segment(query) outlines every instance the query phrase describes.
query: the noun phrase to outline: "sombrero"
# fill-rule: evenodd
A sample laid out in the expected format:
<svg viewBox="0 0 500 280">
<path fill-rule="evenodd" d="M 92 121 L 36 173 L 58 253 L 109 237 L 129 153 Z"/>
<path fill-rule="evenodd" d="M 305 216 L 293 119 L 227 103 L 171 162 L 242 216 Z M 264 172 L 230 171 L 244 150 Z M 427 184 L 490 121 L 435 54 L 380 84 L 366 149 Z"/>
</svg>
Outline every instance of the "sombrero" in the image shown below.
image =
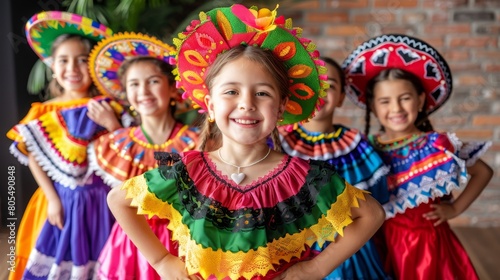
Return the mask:
<svg viewBox="0 0 500 280">
<path fill-rule="evenodd" d="M 124 90 L 121 85 L 118 75 L 118 71 L 123 62 L 130 58 L 140 56 L 146 56 L 156 58 L 172 65 L 175 53 L 175 48 L 165 43 L 154 37 L 139 33 L 130 33 L 126 32 L 116 34 L 99 42 L 93 49 L 89 57 L 89 67 L 91 77 L 98 88 L 102 93 L 113 97 L 122 101 L 126 101 L 126 95 Z"/>
<path fill-rule="evenodd" d="M 366 108 L 366 96 L 365 94 L 367 82 L 376 76 L 383 70 L 393 68 L 399 68 L 413 74 L 421 80 L 426 94 L 426 104 L 425 111 L 429 114 L 433 112 L 443 105 L 450 96 L 452 89 L 452 77 L 451 72 L 444 58 L 432 47 L 422 40 L 405 35 L 393 34 L 388 34 L 373 38 L 363 43 L 350 54 L 342 64 L 346 77 L 346 86 L 345 90 L 348 96 L 354 103 L 363 108 Z"/>
<path fill-rule="evenodd" d="M 27 40 L 30 46 L 33 50 L 44 63 L 50 66 L 52 64 L 51 51 L 52 44 L 57 37 L 63 34 L 75 34 L 80 35 L 94 41 L 98 41 L 113 34 L 112 30 L 104 25 L 93 20 L 76 14 L 60 11 L 44 11 L 33 16 L 28 20 L 25 26 L 25 31 Z"/>
<path fill-rule="evenodd" d="M 195 107 L 200 108 L 200 113 L 207 110 L 204 101 L 204 96 L 209 94 L 204 78 L 209 67 L 221 53 L 241 44 L 256 46 L 271 50 L 284 64 L 287 69 L 290 80 L 289 97 L 281 125 L 289 124 L 305 120 L 311 117 L 321 102 L 319 97 L 326 95 L 325 91 L 328 86 L 326 82 L 326 69 L 323 62 L 319 58 L 319 54 L 315 46 L 311 41 L 301 37 L 302 29 L 292 27 L 291 19 L 286 20 L 281 16 L 276 18 L 277 8 L 272 11 L 268 9 L 247 8 L 239 4 L 235 4 L 230 7 L 216 8 L 206 13 L 200 12 L 200 20 L 193 21 L 189 27 L 174 40 L 177 50 L 176 60 L 177 64 L 177 78 L 179 86 L 185 91 L 183 97 L 191 99 Z"/>
</svg>

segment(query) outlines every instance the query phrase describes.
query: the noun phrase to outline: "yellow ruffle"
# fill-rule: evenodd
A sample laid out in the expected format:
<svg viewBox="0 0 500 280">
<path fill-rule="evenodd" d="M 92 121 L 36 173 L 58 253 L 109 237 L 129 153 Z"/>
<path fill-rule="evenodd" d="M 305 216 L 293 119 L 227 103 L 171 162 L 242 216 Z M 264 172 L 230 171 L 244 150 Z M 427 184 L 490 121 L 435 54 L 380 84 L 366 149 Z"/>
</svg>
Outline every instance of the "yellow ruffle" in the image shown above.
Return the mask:
<svg viewBox="0 0 500 280">
<path fill-rule="evenodd" d="M 18 124 L 25 124 L 35 119 L 39 118 L 43 115 L 50 112 L 62 109 L 70 108 L 83 105 L 87 103 L 90 98 L 83 98 L 75 100 L 60 102 L 47 102 L 43 103 L 39 102 L 35 102 L 31 104 L 31 107 L 27 114 Z M 17 149 L 21 152 L 26 155 L 29 153 L 24 142 L 23 137 L 19 133 L 16 127 L 11 128 L 6 134 L 7 138 L 19 143 L 17 145 Z"/>
<path fill-rule="evenodd" d="M 278 265 L 283 260 L 287 262 L 294 257 L 300 257 L 305 250 L 305 245 L 311 246 L 314 242 L 318 242 L 321 247 L 325 241 L 334 242 L 336 233 L 343 235 L 343 228 L 351 223 L 351 207 L 359 207 L 358 199 L 365 200 L 364 191 L 347 184 L 343 193 L 338 196 L 336 201 L 323 217 L 319 219 L 317 224 L 310 228 L 294 234 L 285 236 L 269 243 L 265 246 L 248 252 L 225 252 L 220 249 L 214 251 L 210 248 L 204 248 L 190 238 L 190 232 L 186 225 L 182 223 L 182 216 L 171 204 L 164 202 L 148 191 L 147 182 L 143 176 L 137 176 L 127 181 L 122 188 L 127 191 L 127 197 L 132 199 L 131 205 L 138 208 L 138 214 L 143 214 L 151 217 L 155 215 L 170 220 L 168 227 L 173 232 L 172 239 L 179 243 L 179 256 L 184 257 L 189 274 L 200 273 L 204 279 L 212 275 L 220 279 L 227 277 L 237 279 L 242 276 L 249 279 L 257 275 L 265 275 L 269 272 L 275 270 L 274 265 Z"/>
<path fill-rule="evenodd" d="M 84 144 L 79 144 L 69 137 L 66 124 L 62 123 L 58 116 L 58 112 L 51 112 L 50 114 L 46 114 L 40 117 L 39 120 L 41 124 L 48 136 L 51 142 L 63 158 L 69 162 L 76 162 L 81 165 L 87 158 L 87 150 L 88 140 L 83 140 Z"/>
</svg>

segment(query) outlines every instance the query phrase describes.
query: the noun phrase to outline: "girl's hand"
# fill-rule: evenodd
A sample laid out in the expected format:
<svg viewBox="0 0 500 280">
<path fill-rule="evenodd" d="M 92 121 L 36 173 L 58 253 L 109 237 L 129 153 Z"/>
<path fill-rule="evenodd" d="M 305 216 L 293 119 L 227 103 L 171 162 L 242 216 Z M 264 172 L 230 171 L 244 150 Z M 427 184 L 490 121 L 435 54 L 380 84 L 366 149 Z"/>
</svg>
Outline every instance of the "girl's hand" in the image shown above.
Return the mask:
<svg viewBox="0 0 500 280">
<path fill-rule="evenodd" d="M 185 263 L 179 258 L 171 254 L 167 254 L 162 260 L 160 260 L 157 264 L 153 266 L 162 279 L 173 280 L 196 280 L 202 278 L 193 275 L 189 276 L 185 267 Z"/>
<path fill-rule="evenodd" d="M 435 210 L 430 212 L 428 212 L 422 216 L 428 220 L 436 220 L 436 222 L 432 225 L 437 226 L 446 221 L 455 217 L 459 214 L 454 207 L 453 204 L 445 202 L 441 202 L 441 204 L 432 204 L 429 206 Z"/>
<path fill-rule="evenodd" d="M 280 275 L 274 279 L 277 280 L 283 279 L 288 280 L 292 280 L 313 279 L 321 279 L 324 277 L 315 277 L 320 271 L 313 262 L 309 261 L 303 261 L 293 265 Z"/>
<path fill-rule="evenodd" d="M 98 124 L 105 128 L 109 131 L 113 131 L 117 129 L 122 127 L 117 118 L 113 109 L 109 103 L 105 101 L 101 102 L 92 99 L 87 103 L 88 111 L 87 116 L 93 121 Z"/>
<path fill-rule="evenodd" d="M 56 198 L 58 199 L 49 200 L 48 202 L 47 217 L 50 224 L 57 227 L 58 227 L 61 231 L 64 225 L 64 212 L 60 199 Z"/>
</svg>

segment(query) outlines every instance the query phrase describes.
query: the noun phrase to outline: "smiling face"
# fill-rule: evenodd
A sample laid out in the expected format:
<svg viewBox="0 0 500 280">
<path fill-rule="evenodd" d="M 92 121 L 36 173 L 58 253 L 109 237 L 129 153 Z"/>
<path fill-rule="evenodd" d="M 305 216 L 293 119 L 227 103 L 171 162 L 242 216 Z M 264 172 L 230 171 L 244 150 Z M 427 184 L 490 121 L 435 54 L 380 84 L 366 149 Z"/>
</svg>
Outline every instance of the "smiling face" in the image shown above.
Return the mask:
<svg viewBox="0 0 500 280">
<path fill-rule="evenodd" d="M 261 142 L 265 142 L 275 127 L 279 116 L 281 116 L 285 108 L 285 100 L 282 100 L 278 85 L 270 72 L 265 69 L 261 64 L 251 60 L 244 56 L 238 58 L 225 64 L 220 70 L 210 84 L 210 94 L 205 97 L 209 115 L 216 123 L 223 135 L 223 142 L 233 141 L 239 144 L 250 145 Z"/>
<path fill-rule="evenodd" d="M 76 97 L 87 96 L 90 87 L 92 83 L 89 71 L 88 70 L 88 63 L 89 47 L 85 45 L 82 41 L 76 38 L 72 38 L 61 43 L 55 50 L 53 54 L 53 63 L 51 68 L 58 83 L 63 89 L 65 94 L 73 95 Z"/>
<path fill-rule="evenodd" d="M 374 92 L 372 110 L 385 130 L 385 139 L 395 139 L 405 137 L 411 134 L 420 132 L 415 125 L 419 110 L 423 107 L 425 99 L 425 94 L 418 94 L 411 82 L 401 79 L 392 79 L 378 82 L 374 87 L 373 94 Z"/>
<path fill-rule="evenodd" d="M 174 100 L 177 96 L 177 90 L 174 85 L 171 84 L 166 76 L 157 65 L 147 61 L 138 61 L 129 66 L 129 67 L 124 74 L 124 79 L 123 80 L 126 88 L 127 98 L 129 102 L 141 116 L 142 118 L 150 116 L 161 116 L 165 114 L 170 114 L 170 102 L 173 97 Z"/>
<path fill-rule="evenodd" d="M 312 120 L 317 120 L 315 121 L 323 120 L 331 122 L 336 108 L 340 108 L 342 106 L 345 96 L 345 94 L 342 88 L 342 84 L 340 74 L 336 68 L 328 63 L 325 64 L 327 71 L 327 81 L 330 86 L 327 91 L 327 95 L 323 99 L 325 103 L 321 108 L 316 114 Z"/>
</svg>

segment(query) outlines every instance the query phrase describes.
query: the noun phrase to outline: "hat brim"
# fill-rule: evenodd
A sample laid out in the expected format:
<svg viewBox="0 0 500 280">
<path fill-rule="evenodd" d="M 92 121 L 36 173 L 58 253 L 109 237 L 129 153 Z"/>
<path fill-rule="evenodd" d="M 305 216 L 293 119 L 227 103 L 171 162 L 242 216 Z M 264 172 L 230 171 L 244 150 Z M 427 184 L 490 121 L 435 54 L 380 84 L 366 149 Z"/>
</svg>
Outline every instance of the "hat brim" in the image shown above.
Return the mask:
<svg viewBox="0 0 500 280">
<path fill-rule="evenodd" d="M 175 56 L 175 48 L 157 39 L 141 33 L 126 32 L 116 34 L 99 42 L 93 49 L 89 57 L 89 66 L 90 74 L 94 82 L 100 91 L 104 94 L 111 96 L 120 100 L 126 100 L 126 94 L 120 82 L 118 72 L 122 64 L 128 59 L 141 56 L 152 57 L 164 61 L 169 64 L 173 64 L 173 60 Z"/>
<path fill-rule="evenodd" d="M 452 77 L 451 72 L 444 58 L 432 47 L 424 41 L 406 35 L 394 34 L 388 34 L 373 38 L 363 43 L 350 54 L 342 64 L 346 77 L 346 84 L 345 91 L 349 98 L 357 105 L 362 108 L 366 108 L 366 87 L 369 81 L 376 76 L 382 71 L 387 69 L 396 68 L 404 70 L 413 74 L 420 79 L 424 88 L 426 96 L 426 104 L 425 111 L 429 114 L 435 111 L 445 103 L 451 95 L 452 89 Z"/>
<path fill-rule="evenodd" d="M 61 34 L 75 34 L 87 38 L 96 42 L 113 34 L 112 30 L 104 25 L 93 20 L 76 14 L 60 11 L 44 11 L 33 16 L 28 20 L 25 26 L 25 31 L 27 40 L 30 46 L 40 59 L 46 64 L 50 66 L 52 64 L 51 53 L 52 44 Z"/>
</svg>

